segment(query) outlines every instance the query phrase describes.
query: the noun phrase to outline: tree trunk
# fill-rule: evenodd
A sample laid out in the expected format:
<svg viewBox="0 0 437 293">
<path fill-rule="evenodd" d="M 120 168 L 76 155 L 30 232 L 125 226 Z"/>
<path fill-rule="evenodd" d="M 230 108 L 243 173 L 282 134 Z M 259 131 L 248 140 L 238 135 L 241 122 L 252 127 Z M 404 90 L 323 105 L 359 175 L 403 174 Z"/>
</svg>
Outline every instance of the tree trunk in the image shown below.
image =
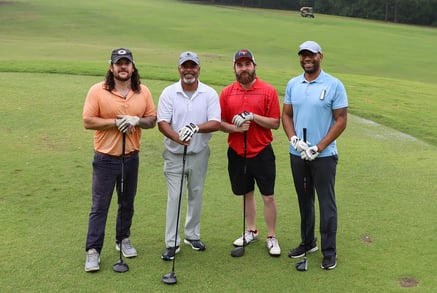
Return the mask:
<svg viewBox="0 0 437 293">
<path fill-rule="evenodd" d="M 398 16 L 399 4 L 399 0 L 395 0 L 394 15 L 394 22 L 397 23 L 398 21 Z"/>
<path fill-rule="evenodd" d="M 388 21 L 389 4 L 389 0 L 385 0 L 385 16 L 384 20 L 387 21 Z"/>
</svg>

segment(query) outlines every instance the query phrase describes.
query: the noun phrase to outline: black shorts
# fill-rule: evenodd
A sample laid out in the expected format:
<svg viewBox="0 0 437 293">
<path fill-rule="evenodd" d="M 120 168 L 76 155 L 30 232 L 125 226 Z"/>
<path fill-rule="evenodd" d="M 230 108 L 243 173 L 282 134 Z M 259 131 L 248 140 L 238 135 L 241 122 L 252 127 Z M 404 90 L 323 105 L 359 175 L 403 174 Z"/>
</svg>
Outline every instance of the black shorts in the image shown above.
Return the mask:
<svg viewBox="0 0 437 293">
<path fill-rule="evenodd" d="M 228 148 L 227 157 L 228 155 L 228 171 L 231 184 L 232 190 L 235 195 L 244 195 L 244 194 L 254 190 L 254 184 L 256 183 L 262 195 L 274 195 L 275 180 L 276 174 L 275 156 L 271 144 L 270 144 L 255 157 L 246 159 L 247 171 L 246 181 L 245 179 L 244 171 L 245 159 L 237 154 L 232 148 Z"/>
</svg>

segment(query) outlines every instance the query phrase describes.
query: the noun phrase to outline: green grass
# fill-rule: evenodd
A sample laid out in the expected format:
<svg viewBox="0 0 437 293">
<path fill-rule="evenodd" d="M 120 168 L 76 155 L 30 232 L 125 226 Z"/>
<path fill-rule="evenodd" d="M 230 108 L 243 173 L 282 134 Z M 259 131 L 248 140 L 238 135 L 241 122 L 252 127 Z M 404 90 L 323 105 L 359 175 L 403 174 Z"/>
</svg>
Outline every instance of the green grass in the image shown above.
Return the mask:
<svg viewBox="0 0 437 293">
<path fill-rule="evenodd" d="M 437 125 L 436 115 L 425 115 L 436 111 L 437 75 L 435 71 L 437 63 L 431 52 L 437 45 L 436 29 L 322 15 L 318 15 L 316 19 L 302 19 L 297 12 L 194 5 L 172 0 L 152 1 L 127 0 L 123 2 L 123 9 L 116 9 L 118 1 L 107 0 L 104 5 L 97 1 L 76 1 L 72 4 L 64 1 L 39 0 L 30 2 L 22 1 L 14 5 L 2 5 L 0 39 L 2 43 L 0 61 L 0 71 L 61 73 L 100 76 L 112 48 L 122 46 L 132 49 L 143 79 L 174 81 L 177 56 L 182 50 L 194 50 L 200 54 L 202 63 L 202 80 L 221 88 L 233 80 L 231 62 L 233 53 L 242 46 L 253 50 L 257 59 L 259 76 L 275 85 L 282 97 L 287 79 L 301 72 L 296 53 L 298 45 L 306 39 L 316 39 L 325 51 L 324 69 L 342 78 L 348 89 L 351 113 L 368 118 L 437 145 L 437 127 L 425 128 L 421 125 Z M 398 103 L 404 103 L 409 115 L 397 112 Z M 374 107 L 384 100 L 384 108 Z"/>
<path fill-rule="evenodd" d="M 435 179 L 437 172 L 436 85 L 435 60 L 431 53 L 437 44 L 436 29 L 399 25 L 320 15 L 314 20 L 303 19 L 295 12 L 194 5 L 169 0 L 153 1 L 124 0 L 122 8 L 117 1 L 60 1 L 36 0 L 0 6 L 0 116 L 0 179 L 3 189 L 0 199 L 0 230 L 3 237 L 0 253 L 0 291 L 5 292 L 163 292 L 173 290 L 180 292 L 321 292 L 400 292 L 400 279 L 410 276 L 419 282 L 414 292 L 432 292 L 436 286 L 433 258 L 437 233 L 434 202 L 437 198 Z M 173 289 L 161 283 L 161 276 L 171 271 L 171 264 L 160 260 L 164 244 L 166 189 L 162 163 L 162 136 L 157 129 L 145 131 L 142 140 L 140 175 L 132 238 L 139 252 L 138 258 L 127 260 L 131 271 L 120 275 L 112 272 L 112 265 L 119 257 L 113 246 L 115 205 L 110 208 L 100 273 L 87 274 L 83 271 L 85 241 L 90 201 L 92 146 L 92 131 L 83 130 L 81 115 L 85 95 L 91 85 L 103 79 L 111 49 L 122 45 L 132 49 L 144 83 L 149 86 L 156 102 L 162 89 L 177 79 L 176 62 L 178 54 L 185 49 L 199 52 L 202 63 L 202 80 L 213 85 L 218 91 L 233 78 L 231 63 L 233 53 L 242 46 L 252 49 L 257 59 L 259 76 L 275 85 L 282 97 L 287 79 L 301 71 L 295 53 L 298 44 L 308 38 L 319 41 L 325 52 L 324 69 L 342 79 L 348 89 L 351 114 L 347 130 L 338 141 L 340 152 L 337 180 L 337 197 L 339 209 L 338 251 L 339 263 L 337 270 L 328 272 L 320 270 L 321 254 L 309 255 L 309 271 L 301 274 L 294 269 L 295 261 L 285 256 L 299 241 L 299 222 L 297 204 L 287 156 L 288 143 L 282 129 L 274 131 L 278 173 L 276 191 L 279 212 L 277 228 L 283 255 L 279 258 L 269 258 L 262 240 L 248 247 L 245 256 L 237 259 L 230 257 L 231 243 L 241 232 L 241 200 L 232 195 L 226 171 L 226 134 L 215 133 L 211 142 L 212 151 L 206 184 L 202 225 L 202 238 L 208 247 L 205 252 L 198 253 L 184 246 L 176 261 L 177 285 Z M 262 203 L 259 196 L 257 222 L 263 240 L 266 230 L 262 215 Z M 366 235 L 371 242 L 362 241 Z M 359 116 L 381 123 L 376 124 Z"/>
</svg>

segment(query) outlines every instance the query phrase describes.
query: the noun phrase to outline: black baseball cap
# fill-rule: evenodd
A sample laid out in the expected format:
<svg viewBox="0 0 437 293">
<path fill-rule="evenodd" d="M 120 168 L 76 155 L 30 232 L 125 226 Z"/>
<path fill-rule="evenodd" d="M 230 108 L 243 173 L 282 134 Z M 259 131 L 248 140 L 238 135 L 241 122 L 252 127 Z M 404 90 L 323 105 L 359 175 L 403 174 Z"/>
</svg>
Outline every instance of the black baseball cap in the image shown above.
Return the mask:
<svg viewBox="0 0 437 293">
<path fill-rule="evenodd" d="M 133 63 L 133 56 L 131 51 L 127 49 L 123 48 L 113 49 L 111 56 L 111 63 L 117 63 L 120 59 L 125 58 L 129 60 L 129 61 Z"/>
</svg>

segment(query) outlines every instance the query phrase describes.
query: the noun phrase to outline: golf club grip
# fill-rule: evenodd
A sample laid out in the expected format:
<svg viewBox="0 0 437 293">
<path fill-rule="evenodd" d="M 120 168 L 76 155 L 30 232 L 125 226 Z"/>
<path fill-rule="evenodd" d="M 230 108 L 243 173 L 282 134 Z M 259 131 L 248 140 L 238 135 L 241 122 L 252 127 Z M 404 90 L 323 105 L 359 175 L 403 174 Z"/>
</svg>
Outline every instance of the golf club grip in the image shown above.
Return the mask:
<svg viewBox="0 0 437 293">
<path fill-rule="evenodd" d="M 304 142 L 307 142 L 307 128 L 303 128 L 303 138 Z"/>
</svg>

